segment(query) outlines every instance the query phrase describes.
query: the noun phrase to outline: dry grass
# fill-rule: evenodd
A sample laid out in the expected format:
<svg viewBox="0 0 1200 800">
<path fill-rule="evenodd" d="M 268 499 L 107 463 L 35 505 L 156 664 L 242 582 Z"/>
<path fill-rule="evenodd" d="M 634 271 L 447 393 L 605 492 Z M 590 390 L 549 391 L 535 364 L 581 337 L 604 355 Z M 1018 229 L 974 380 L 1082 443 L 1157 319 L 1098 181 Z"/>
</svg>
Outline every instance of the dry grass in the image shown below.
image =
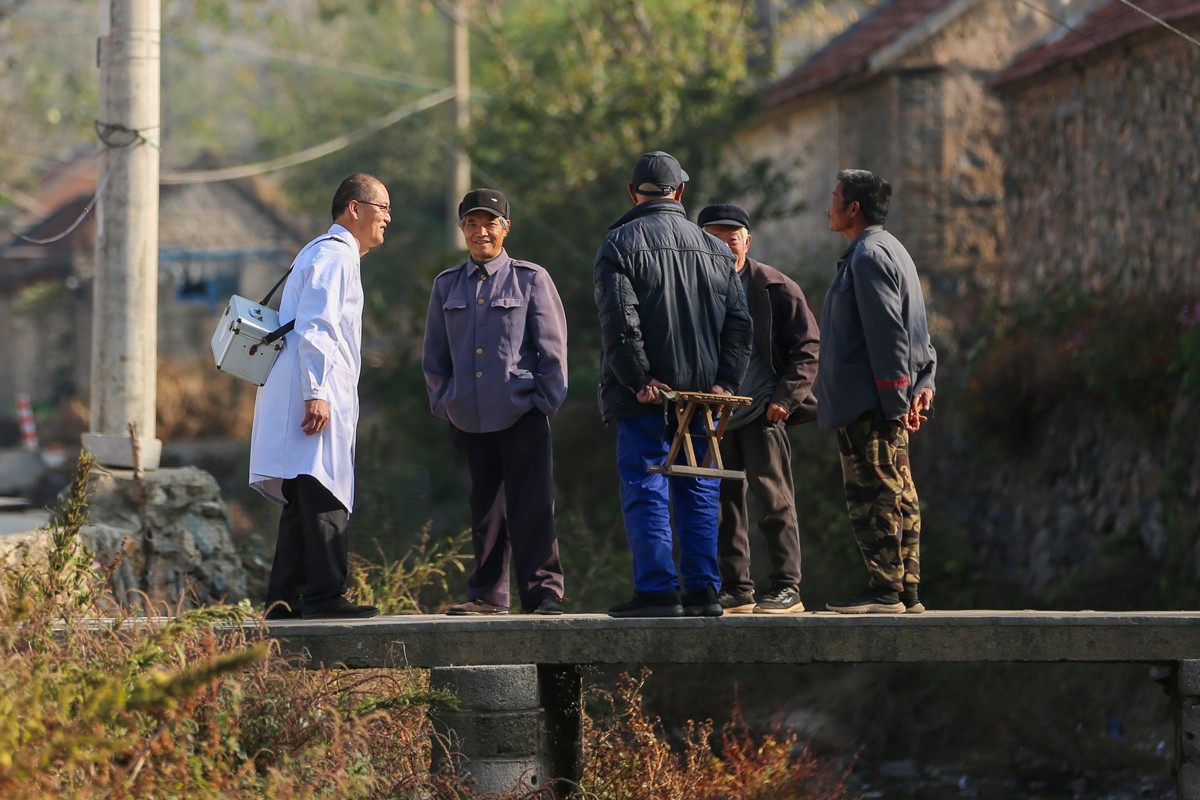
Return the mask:
<svg viewBox="0 0 1200 800">
<path fill-rule="evenodd" d="M 451 775 L 430 775 L 431 705 L 454 706 L 453 696 L 428 690 L 428 673 L 414 670 L 306 670 L 284 658 L 248 605 L 200 608 L 151 618 L 133 616 L 106 593 L 107 574 L 77 538 L 86 520 L 88 476 L 94 464 L 87 453 L 79 461 L 69 495 L 46 529 L 46 557 L 0 566 L 0 794 L 5 800 L 175 798 L 364 798 L 464 798 L 473 796 L 467 783 Z M 601 798 L 842 798 L 845 774 L 814 761 L 791 733 L 777 729 L 759 737 L 734 724 L 716 732 L 710 722 L 690 725 L 681 752 L 676 752 L 640 704 L 641 681 L 626 677 L 615 692 L 595 692 L 597 711 L 585 720 L 588 781 L 579 796 Z M 427 541 L 417 554 L 357 576 L 356 587 L 373 597 L 394 597 L 398 608 L 420 609 L 424 587 L 439 595 L 449 573 L 462 569 L 463 539 L 435 547 Z M 508 798 L 550 798 L 545 790 Z"/>
<path fill-rule="evenodd" d="M 247 437 L 251 429 L 256 391 L 254 385 L 218 372 L 209 358 L 194 361 L 160 360 L 157 373 L 157 431 L 159 438 L 172 441 L 224 437 Z"/>
<path fill-rule="evenodd" d="M 157 366 L 156 436 L 165 441 L 177 441 L 212 438 L 247 438 L 251 430 L 256 392 L 256 387 L 246 382 L 218 372 L 210 359 L 187 360 L 161 359 Z M 86 397 L 77 396 L 64 401 L 52 418 L 38 422 L 41 435 L 46 441 L 78 442 L 81 434 L 89 430 L 89 405 Z"/>
<path fill-rule="evenodd" d="M 736 713 L 732 722 L 717 730 L 711 721 L 687 723 L 680 746 L 672 748 L 662 730 L 660 720 L 646 713 L 642 701 L 642 687 L 649 673 L 644 670 L 638 678 L 623 674 L 614 690 L 592 690 L 591 699 L 592 710 L 585 719 L 586 790 L 590 797 L 629 800 L 665 800 L 671 798 L 711 798 L 715 800 L 849 800 L 845 785 L 849 769 L 816 759 L 794 732 L 778 727 L 761 734 L 750 731 Z"/>
<path fill-rule="evenodd" d="M 453 780 L 429 775 L 427 705 L 452 700 L 427 690 L 425 673 L 411 671 L 362 672 L 303 670 L 286 661 L 261 627 L 253 626 L 251 606 L 213 607 L 152 619 L 130 617 L 105 595 L 106 576 L 76 537 L 85 518 L 87 477 L 92 465 L 85 455 L 77 470 L 70 498 L 47 530 L 48 559 L 19 561 L 0 572 L 0 796 L 10 800 L 41 798 L 337 798 L 466 797 L 465 789 Z"/>
</svg>

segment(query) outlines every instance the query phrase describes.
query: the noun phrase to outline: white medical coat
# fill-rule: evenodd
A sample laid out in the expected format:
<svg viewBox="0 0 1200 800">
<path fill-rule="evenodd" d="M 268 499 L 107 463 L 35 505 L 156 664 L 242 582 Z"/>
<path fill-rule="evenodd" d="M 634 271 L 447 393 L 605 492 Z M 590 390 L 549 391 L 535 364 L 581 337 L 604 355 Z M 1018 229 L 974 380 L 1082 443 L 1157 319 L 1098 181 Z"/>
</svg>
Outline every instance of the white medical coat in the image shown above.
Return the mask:
<svg viewBox="0 0 1200 800">
<path fill-rule="evenodd" d="M 295 319 L 295 329 L 283 338 L 284 345 L 264 385 L 258 389 L 252 430 L 249 484 L 273 502 L 283 505 L 282 480 L 305 474 L 315 477 L 350 511 L 354 504 L 354 455 L 359 408 L 357 387 L 361 370 L 362 315 L 364 299 L 361 282 L 359 246 L 353 234 L 335 223 L 327 233 L 309 243 L 297 256 L 283 290 L 279 310 L 280 324 Z M 316 434 L 306 435 L 301 427 L 307 399 L 325 399 L 331 408 L 328 426 Z"/>
</svg>

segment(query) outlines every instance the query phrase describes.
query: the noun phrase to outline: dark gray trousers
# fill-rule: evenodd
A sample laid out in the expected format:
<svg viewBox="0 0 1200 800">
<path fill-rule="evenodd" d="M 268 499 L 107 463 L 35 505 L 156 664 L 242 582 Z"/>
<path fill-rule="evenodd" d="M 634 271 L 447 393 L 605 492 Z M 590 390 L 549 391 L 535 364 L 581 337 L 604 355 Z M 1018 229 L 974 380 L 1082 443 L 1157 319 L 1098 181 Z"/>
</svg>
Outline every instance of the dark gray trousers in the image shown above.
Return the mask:
<svg viewBox="0 0 1200 800">
<path fill-rule="evenodd" d="M 553 457 L 549 419 L 536 409 L 524 415 L 508 429 L 487 433 L 470 433 L 450 425 L 452 442 L 466 460 L 471 480 L 469 503 L 475 561 L 468 578 L 468 600 L 480 599 L 496 605 L 509 606 L 509 562 L 511 553 L 522 609 L 534 609 L 545 595 L 563 598 L 563 580 L 554 521 Z"/>
<path fill-rule="evenodd" d="M 346 530 L 349 517 L 348 511 L 320 481 L 310 475 L 300 475 L 295 478 L 282 480 L 282 490 L 286 503 L 281 513 L 277 540 L 267 593 L 267 607 L 278 601 L 286 602 L 294 611 L 304 610 L 311 612 L 327 607 L 344 594 L 348 573 L 348 541 Z"/>
<path fill-rule="evenodd" d="M 770 423 L 764 413 L 742 427 L 725 431 L 720 446 L 724 464 L 727 469 L 746 470 L 746 481 L 721 480 L 718 550 L 723 591 L 735 594 L 753 594 L 756 585 L 751 577 L 749 496 L 753 495 L 759 511 L 757 523 L 766 541 L 770 565 L 770 589 L 789 587 L 798 588 L 801 578 L 801 555 L 791 462 L 791 448 L 784 422 Z"/>
</svg>

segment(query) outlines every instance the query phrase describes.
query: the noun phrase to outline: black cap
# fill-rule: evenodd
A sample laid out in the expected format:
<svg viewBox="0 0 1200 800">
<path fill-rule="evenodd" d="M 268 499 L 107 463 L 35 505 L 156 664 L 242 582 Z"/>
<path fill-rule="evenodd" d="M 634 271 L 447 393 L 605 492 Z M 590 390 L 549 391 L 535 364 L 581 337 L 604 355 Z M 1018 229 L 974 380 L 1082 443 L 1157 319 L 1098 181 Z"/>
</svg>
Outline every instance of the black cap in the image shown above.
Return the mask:
<svg viewBox="0 0 1200 800">
<path fill-rule="evenodd" d="M 480 210 L 487 211 L 498 217 L 509 219 L 510 215 L 509 203 L 505 195 L 497 190 L 486 188 L 478 188 L 467 193 L 459 204 L 458 211 L 458 216 L 460 220 L 473 211 Z"/>
<path fill-rule="evenodd" d="M 701 227 L 712 225 L 723 225 L 738 227 L 750 228 L 750 220 L 748 212 L 737 204 L 724 203 L 705 206 L 700 212 L 696 223 Z"/>
<path fill-rule="evenodd" d="M 652 151 L 641 156 L 634 169 L 632 183 L 634 191 L 641 194 L 671 194 L 681 185 L 689 180 L 687 173 L 683 170 L 675 157 L 663 151 Z M 647 184 L 653 185 L 657 190 L 651 189 Z"/>
</svg>

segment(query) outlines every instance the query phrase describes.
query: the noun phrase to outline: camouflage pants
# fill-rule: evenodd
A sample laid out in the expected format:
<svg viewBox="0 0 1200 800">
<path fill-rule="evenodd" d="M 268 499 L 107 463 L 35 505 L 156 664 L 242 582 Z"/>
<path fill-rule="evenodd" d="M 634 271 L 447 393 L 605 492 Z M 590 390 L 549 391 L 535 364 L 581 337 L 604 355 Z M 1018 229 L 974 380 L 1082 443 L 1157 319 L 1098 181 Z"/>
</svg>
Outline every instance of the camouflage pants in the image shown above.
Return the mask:
<svg viewBox="0 0 1200 800">
<path fill-rule="evenodd" d="M 869 574 L 872 586 L 902 591 L 904 583 L 916 584 L 920 582 L 919 543 L 921 524 L 919 502 L 910 467 L 908 432 L 899 421 L 885 420 L 877 408 L 837 431 L 847 505 L 852 528 Z"/>
</svg>

